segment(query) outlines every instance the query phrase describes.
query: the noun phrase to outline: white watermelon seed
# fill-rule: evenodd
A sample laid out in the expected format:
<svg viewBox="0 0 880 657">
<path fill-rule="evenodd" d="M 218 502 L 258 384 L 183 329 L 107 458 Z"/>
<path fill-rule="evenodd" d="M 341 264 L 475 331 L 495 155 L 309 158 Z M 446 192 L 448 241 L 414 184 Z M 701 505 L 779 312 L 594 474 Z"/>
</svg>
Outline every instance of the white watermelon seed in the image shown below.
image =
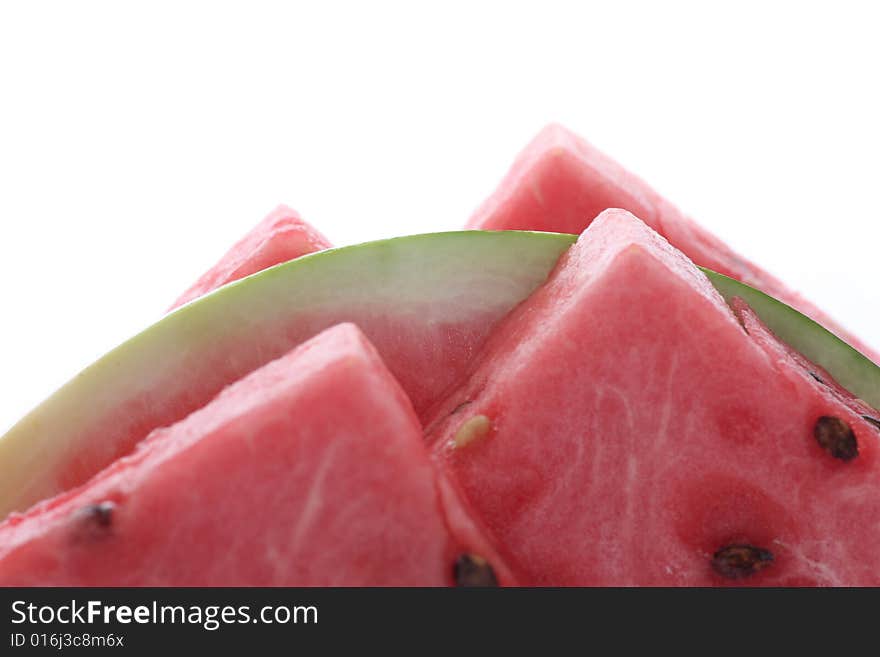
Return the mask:
<svg viewBox="0 0 880 657">
<path fill-rule="evenodd" d="M 461 448 L 475 441 L 483 438 L 488 434 L 491 427 L 491 421 L 486 415 L 477 415 L 470 418 L 461 425 L 454 437 L 454 443 L 456 448 Z"/>
</svg>

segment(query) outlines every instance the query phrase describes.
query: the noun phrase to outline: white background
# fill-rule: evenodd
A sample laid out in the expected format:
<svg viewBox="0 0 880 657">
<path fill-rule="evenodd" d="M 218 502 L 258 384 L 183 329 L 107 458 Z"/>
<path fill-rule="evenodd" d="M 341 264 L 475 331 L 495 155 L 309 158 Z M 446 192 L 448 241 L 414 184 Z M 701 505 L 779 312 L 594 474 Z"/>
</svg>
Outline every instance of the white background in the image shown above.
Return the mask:
<svg viewBox="0 0 880 657">
<path fill-rule="evenodd" d="M 459 227 L 499 180 L 520 148 L 550 119 L 562 122 L 625 164 L 732 246 L 801 291 L 874 346 L 880 346 L 880 292 L 878 286 L 880 155 L 880 40 L 869 4 L 736 2 L 724 11 L 716 3 L 434 3 L 312 3 L 312 10 L 289 3 L 2 2 L 0 13 L 0 432 L 87 363 L 161 316 L 168 304 L 236 240 L 280 201 L 293 206 L 337 244 Z"/>
</svg>

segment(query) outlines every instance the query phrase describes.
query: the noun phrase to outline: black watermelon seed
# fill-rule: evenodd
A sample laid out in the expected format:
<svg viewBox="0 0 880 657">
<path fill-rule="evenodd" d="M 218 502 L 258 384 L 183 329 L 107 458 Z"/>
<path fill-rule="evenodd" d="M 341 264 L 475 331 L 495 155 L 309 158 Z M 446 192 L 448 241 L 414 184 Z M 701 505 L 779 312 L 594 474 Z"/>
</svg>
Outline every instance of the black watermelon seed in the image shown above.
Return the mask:
<svg viewBox="0 0 880 657">
<path fill-rule="evenodd" d="M 465 587 L 496 587 L 499 585 L 494 571 L 487 561 L 479 556 L 465 553 L 459 556 L 454 565 L 454 580 L 456 586 Z"/>
<path fill-rule="evenodd" d="M 855 434 L 847 423 L 839 418 L 831 416 L 822 416 L 817 421 L 814 427 L 814 436 L 819 445 L 833 457 L 848 462 L 858 456 L 858 444 Z"/>
<path fill-rule="evenodd" d="M 114 512 L 116 505 L 110 501 L 105 501 L 100 503 L 91 505 L 84 508 L 82 512 L 85 517 L 96 527 L 101 528 L 108 528 L 112 525 Z"/>
<path fill-rule="evenodd" d="M 866 421 L 871 424 L 875 426 L 876 428 L 880 429 L 880 419 L 867 415 L 860 416 Z"/>
<path fill-rule="evenodd" d="M 766 549 L 746 544 L 731 544 L 720 549 L 713 555 L 712 566 L 716 573 L 728 579 L 742 579 L 750 576 L 769 566 L 774 560 L 773 553 Z"/>
<path fill-rule="evenodd" d="M 818 374 L 811 370 L 809 370 L 809 372 L 810 376 L 818 382 L 824 384 L 825 384 L 825 382 Z"/>
</svg>

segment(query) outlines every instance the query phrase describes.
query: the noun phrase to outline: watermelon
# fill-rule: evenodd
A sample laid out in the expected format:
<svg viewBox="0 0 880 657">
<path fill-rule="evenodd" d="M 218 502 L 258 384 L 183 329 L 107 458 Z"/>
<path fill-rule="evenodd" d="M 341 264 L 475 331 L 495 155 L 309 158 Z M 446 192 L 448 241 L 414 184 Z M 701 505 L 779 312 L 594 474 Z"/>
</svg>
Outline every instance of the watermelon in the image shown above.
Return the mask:
<svg viewBox="0 0 880 657">
<path fill-rule="evenodd" d="M 876 412 L 839 389 L 825 371 L 783 347 L 741 302 L 736 315 L 700 270 L 644 223 L 620 209 L 603 212 L 561 259 L 550 278 L 495 329 L 470 373 L 433 412 L 427 434 L 432 453 L 500 545 L 503 557 L 526 585 L 880 585 L 880 421 Z"/>
<path fill-rule="evenodd" d="M 832 330 L 861 352 L 880 362 L 880 355 L 841 327 L 817 307 L 786 287 L 782 282 L 734 252 L 716 237 L 697 224 L 644 182 L 583 139 L 560 125 L 552 124 L 544 128 L 520 154 L 497 190 L 477 209 L 468 222 L 468 228 L 492 230 L 512 229 L 545 231 L 580 234 L 598 214 L 607 208 L 621 208 L 632 212 L 684 253 L 696 264 L 743 282 L 792 306 Z"/>
<path fill-rule="evenodd" d="M 330 244 L 324 236 L 302 219 L 296 211 L 284 205 L 279 205 L 237 243 L 212 267 L 178 298 L 169 310 L 175 309 L 228 283 L 261 271 L 267 268 L 299 257 L 306 254 L 330 248 Z"/>
<path fill-rule="evenodd" d="M 124 586 L 317 586 L 497 584 L 513 582 L 506 568 L 430 460 L 417 418 L 406 396 L 362 333 L 351 324 L 333 327 L 226 389 L 206 406 L 175 425 L 155 431 L 131 455 L 116 462 L 80 488 L 39 504 L 24 515 L 13 514 L 0 527 L 0 585 Z"/>
<path fill-rule="evenodd" d="M 779 347 L 815 375 L 820 372 L 826 372 L 828 382 L 833 380 L 835 389 L 846 394 L 847 398 L 853 398 L 852 392 L 873 408 L 880 408 L 880 368 L 870 359 L 816 322 L 790 307 L 762 292 L 735 280 L 707 269 L 701 268 L 711 283 L 738 313 L 748 307 L 748 314 L 764 325 L 768 341 L 771 337 Z"/>
<path fill-rule="evenodd" d="M 356 323 L 372 341 L 421 414 L 462 374 L 494 323 L 538 286 L 573 239 L 569 236 L 546 234 L 460 232 L 399 238 L 311 254 L 232 283 L 173 312 L 87 368 L 0 438 L 0 517 L 85 482 L 112 461 L 130 452 L 151 430 L 177 422 L 205 404 L 224 387 L 328 327 L 347 321 Z"/>
<path fill-rule="evenodd" d="M 806 374 L 863 419 L 880 429 L 880 412 L 875 409 L 880 408 L 880 381 L 873 378 L 869 380 L 847 380 L 839 374 L 836 376 L 820 364 L 805 357 L 803 353 L 795 349 L 789 344 L 780 340 L 778 335 L 771 331 L 751 306 L 740 296 L 731 300 L 731 305 L 740 321 L 759 347 L 764 350 L 771 359 L 786 364 L 785 369 L 790 372 L 800 370 L 802 375 Z M 859 369 L 863 374 L 869 371 Z M 856 397 L 860 393 L 864 398 Z"/>
</svg>

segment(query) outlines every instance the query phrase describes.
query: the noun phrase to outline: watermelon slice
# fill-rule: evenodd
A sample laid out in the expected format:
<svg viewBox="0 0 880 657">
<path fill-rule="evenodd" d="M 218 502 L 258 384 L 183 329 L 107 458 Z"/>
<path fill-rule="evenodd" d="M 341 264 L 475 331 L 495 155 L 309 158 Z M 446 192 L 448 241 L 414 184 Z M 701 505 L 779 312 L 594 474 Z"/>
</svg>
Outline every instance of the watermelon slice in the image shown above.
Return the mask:
<svg viewBox="0 0 880 657">
<path fill-rule="evenodd" d="M 505 557 L 526 584 L 581 585 L 880 585 L 880 471 L 878 426 L 784 351 L 779 351 L 747 320 L 744 327 L 707 279 L 690 261 L 628 212 L 613 210 L 603 213 L 564 257 L 549 280 L 495 330 L 473 372 L 436 411 L 428 433 L 433 452 L 502 546 Z"/>
<path fill-rule="evenodd" d="M 773 361 L 784 363 L 786 372 L 800 371 L 801 376 L 806 375 L 864 419 L 880 429 L 880 413 L 877 409 L 880 405 L 880 381 L 872 379 L 846 381 L 834 375 L 820 364 L 805 357 L 802 353 L 780 339 L 760 318 L 753 308 L 748 305 L 743 298 L 737 297 L 730 301 L 735 313 L 749 334 Z M 847 372 L 860 372 L 865 373 L 869 370 L 855 369 Z M 865 399 L 855 396 L 860 393 Z M 838 365 L 840 361 L 835 361 L 834 366 Z"/>
<path fill-rule="evenodd" d="M 842 328 L 817 307 L 786 287 L 782 282 L 735 253 L 721 241 L 694 222 L 644 182 L 580 137 L 560 125 L 552 124 L 543 129 L 521 153 L 499 187 L 470 218 L 468 228 L 493 230 L 518 229 L 580 234 L 605 208 L 621 208 L 632 212 L 684 253 L 696 264 L 743 282 L 790 305 L 829 328 L 872 359 L 880 363 L 880 355 Z"/>
<path fill-rule="evenodd" d="M 0 438 L 0 517 L 80 484 L 130 450 L 153 429 L 179 421 L 211 399 L 220 389 L 330 326 L 349 320 L 365 331 L 411 399 L 418 414 L 424 411 L 462 374 L 494 323 L 538 286 L 573 240 L 569 235 L 460 232 L 392 239 L 307 255 L 236 282 L 178 309 L 87 368 Z"/>
<path fill-rule="evenodd" d="M 168 310 L 173 310 L 228 283 L 261 271 L 267 268 L 299 257 L 306 254 L 330 248 L 330 243 L 322 234 L 302 219 L 296 211 L 284 205 L 279 205 L 225 254 L 214 266 L 202 275 Z"/>
<path fill-rule="evenodd" d="M 34 507 L 25 515 L 12 515 L 0 528 L 0 585 L 35 586 L 189 586 L 440 585 L 512 582 L 507 570 L 432 466 L 417 419 L 405 395 L 364 336 L 352 325 L 340 325 L 323 333 L 223 391 L 216 399 L 178 424 L 154 432 L 133 455 L 116 462 L 83 487 Z"/>
<path fill-rule="evenodd" d="M 824 371 L 828 382 L 834 380 L 834 387 L 849 398 L 853 398 L 852 392 L 873 408 L 880 408 L 880 368 L 864 355 L 813 320 L 775 299 L 742 283 L 713 271 L 701 268 L 713 285 L 736 311 L 748 306 L 750 315 L 757 321 L 767 325 L 764 330 L 778 346 L 815 375 Z"/>
</svg>

